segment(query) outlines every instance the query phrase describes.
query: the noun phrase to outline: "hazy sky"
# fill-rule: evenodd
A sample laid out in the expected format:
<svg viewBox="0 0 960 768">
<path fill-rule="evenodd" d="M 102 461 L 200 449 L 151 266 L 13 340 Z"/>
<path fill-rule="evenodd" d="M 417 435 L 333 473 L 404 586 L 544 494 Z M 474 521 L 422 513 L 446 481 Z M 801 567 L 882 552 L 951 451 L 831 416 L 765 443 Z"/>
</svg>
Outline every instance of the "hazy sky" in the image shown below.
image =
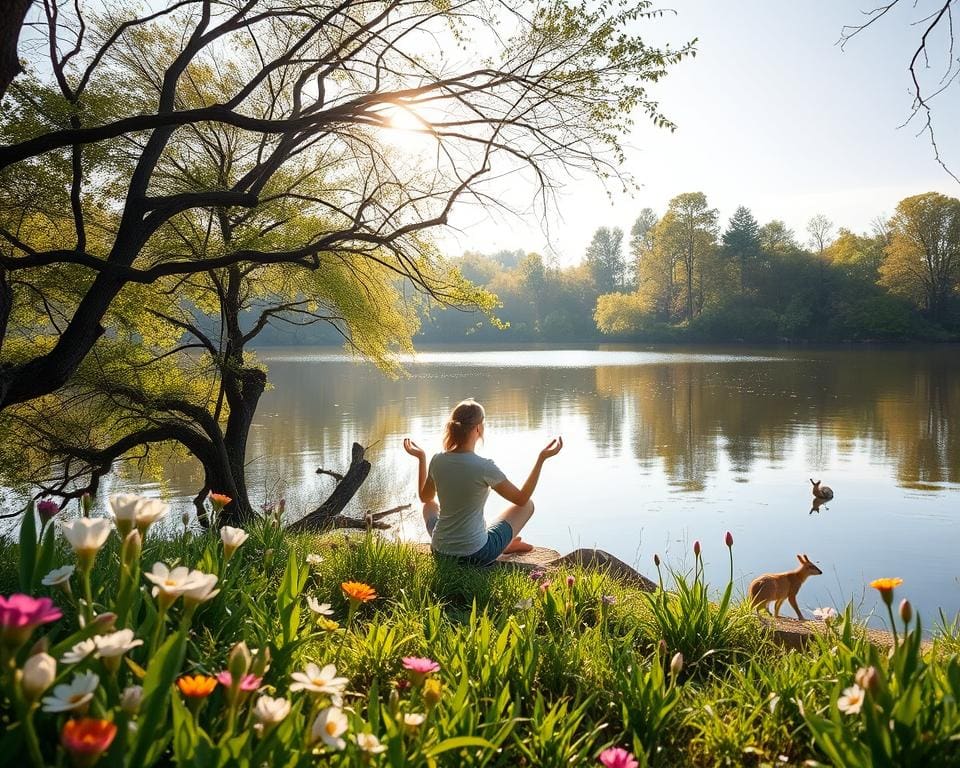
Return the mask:
<svg viewBox="0 0 960 768">
<path fill-rule="evenodd" d="M 843 25 L 859 21 L 862 9 L 876 6 L 868 0 L 673 0 L 676 15 L 644 23 L 644 35 L 652 42 L 699 40 L 697 57 L 678 65 L 652 92 L 678 127 L 674 134 L 639 121 L 629 143 L 627 169 L 642 186 L 633 198 L 617 194 L 611 201 L 597 183 L 585 178 L 567 184 L 558 204 L 560 218 L 550 223 L 549 241 L 537 216 L 481 218 L 476 211 L 464 211 L 450 222 L 462 231 L 446 240 L 448 249 L 455 253 L 466 248 L 488 252 L 503 248 L 548 251 L 550 244 L 560 265 L 579 261 L 597 225 L 621 226 L 627 233 L 639 209 L 648 205 L 661 214 L 672 196 L 685 191 L 703 191 L 725 222 L 740 203 L 749 206 L 761 222 L 780 217 L 805 241 L 805 224 L 812 215 L 823 212 L 838 225 L 862 232 L 878 214 L 889 215 L 902 197 L 932 190 L 960 196 L 960 186 L 937 165 L 927 138 L 915 136 L 920 125 L 897 129 L 909 115 L 911 99 L 908 65 L 922 31 L 909 23 L 923 17 L 930 0 L 907 2 L 841 49 L 836 43 Z M 956 173 L 960 169 L 960 82 L 935 101 L 939 146 Z M 942 73 L 946 56 L 931 60 L 931 72 Z"/>
</svg>

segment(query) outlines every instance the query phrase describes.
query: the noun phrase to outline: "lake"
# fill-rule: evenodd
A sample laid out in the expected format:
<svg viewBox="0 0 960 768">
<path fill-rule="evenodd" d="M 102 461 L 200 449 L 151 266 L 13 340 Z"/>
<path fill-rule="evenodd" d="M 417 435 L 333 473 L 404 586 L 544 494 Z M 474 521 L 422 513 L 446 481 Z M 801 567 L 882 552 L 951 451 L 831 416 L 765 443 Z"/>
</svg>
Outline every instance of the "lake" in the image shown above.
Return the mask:
<svg viewBox="0 0 960 768">
<path fill-rule="evenodd" d="M 335 482 L 315 472 L 318 467 L 345 470 L 353 440 L 370 446 L 371 475 L 350 509 L 356 513 L 415 501 L 416 462 L 402 451 L 401 440 L 409 434 L 430 453 L 440 450 L 441 427 L 455 402 L 472 395 L 487 408 L 486 441 L 477 452 L 495 459 L 513 482 L 521 486 L 540 448 L 561 433 L 565 450 L 547 463 L 534 497 L 537 511 L 523 534 L 532 542 L 566 552 L 578 547 L 601 547 L 655 578 L 653 553 L 678 569 L 692 567 L 692 541 L 702 541 L 708 578 L 719 589 L 729 568 L 723 533 L 733 531 L 737 590 L 759 573 L 794 568 L 796 553 L 807 553 L 825 573 L 806 582 L 798 600 L 804 610 L 853 601 L 864 615 L 878 610 L 879 602 L 866 584 L 880 575 L 905 578 L 899 594 L 910 598 L 930 628 L 940 606 L 951 616 L 960 611 L 960 569 L 956 562 L 960 533 L 960 360 L 957 347 L 823 349 L 667 348 L 605 346 L 585 349 L 425 349 L 403 362 L 408 376 L 394 380 L 332 348 L 276 348 L 259 350 L 272 386 L 262 400 L 248 452 L 251 495 L 255 504 L 286 495 L 290 511 L 312 510 Z M 119 479 L 114 487 L 162 494 L 184 509 L 200 484 L 196 468 L 186 462 L 172 467 L 165 488 Z M 418 509 L 396 520 L 395 534 L 408 539 L 425 538 Z M 836 498 L 811 514 L 811 477 L 833 487 Z M 502 502 L 492 493 L 488 514 Z"/>
</svg>

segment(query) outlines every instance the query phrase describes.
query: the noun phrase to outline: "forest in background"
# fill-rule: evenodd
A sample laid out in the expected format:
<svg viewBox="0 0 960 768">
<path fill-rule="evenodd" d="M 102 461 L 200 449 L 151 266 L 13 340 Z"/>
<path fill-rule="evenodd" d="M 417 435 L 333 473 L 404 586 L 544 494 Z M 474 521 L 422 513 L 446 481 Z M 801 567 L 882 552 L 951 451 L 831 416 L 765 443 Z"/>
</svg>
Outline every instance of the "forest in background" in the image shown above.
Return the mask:
<svg viewBox="0 0 960 768">
<path fill-rule="evenodd" d="M 547 342 L 616 340 L 658 342 L 848 342 L 958 339 L 960 327 L 960 200 L 932 192 L 903 199 L 891 218 L 877 216 L 870 232 L 858 233 L 836 225 L 825 215 L 813 216 L 802 235 L 778 219 L 760 225 L 749 208 L 740 207 L 724 225 L 701 192 L 675 196 L 662 216 L 648 207 L 641 210 L 627 236 L 619 227 L 599 226 L 579 265 L 558 267 L 540 254 L 508 249 L 490 254 L 472 250 L 453 260 L 465 278 L 496 295 L 501 305 L 491 315 L 427 306 L 421 312 L 420 340 L 435 342 Z M 303 333 L 278 332 L 268 339 L 273 344 L 337 341 L 326 329 L 310 329 Z"/>
</svg>

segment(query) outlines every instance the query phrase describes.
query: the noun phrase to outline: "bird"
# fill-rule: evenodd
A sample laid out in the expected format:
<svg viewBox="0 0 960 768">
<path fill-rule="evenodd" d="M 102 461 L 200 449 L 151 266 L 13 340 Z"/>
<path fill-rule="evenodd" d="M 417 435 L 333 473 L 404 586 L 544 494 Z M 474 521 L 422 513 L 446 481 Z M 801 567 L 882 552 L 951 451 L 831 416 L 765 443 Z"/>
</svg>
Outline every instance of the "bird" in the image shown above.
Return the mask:
<svg viewBox="0 0 960 768">
<path fill-rule="evenodd" d="M 812 491 L 815 498 L 825 500 L 830 500 L 834 498 L 834 491 L 828 486 L 821 486 L 821 481 L 813 481 L 811 477 L 810 482 L 812 483 L 813 487 Z"/>
</svg>

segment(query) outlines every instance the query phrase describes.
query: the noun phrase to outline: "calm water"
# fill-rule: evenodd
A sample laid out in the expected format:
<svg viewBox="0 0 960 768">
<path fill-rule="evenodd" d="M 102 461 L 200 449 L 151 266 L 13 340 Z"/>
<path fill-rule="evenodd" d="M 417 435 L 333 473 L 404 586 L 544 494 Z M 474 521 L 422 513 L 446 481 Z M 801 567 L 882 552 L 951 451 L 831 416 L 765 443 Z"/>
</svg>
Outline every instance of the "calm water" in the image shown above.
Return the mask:
<svg viewBox="0 0 960 768">
<path fill-rule="evenodd" d="M 529 540 L 565 552 L 582 545 L 602 547 L 651 576 L 654 551 L 676 568 L 692 565 L 692 540 L 702 540 L 710 581 L 720 586 L 728 568 L 723 536 L 728 528 L 735 535 L 735 576 L 740 590 L 760 572 L 793 568 L 796 553 L 807 552 L 825 573 L 808 581 L 799 597 L 803 609 L 854 601 L 865 614 L 878 609 L 873 593 L 863 586 L 877 576 L 903 576 L 903 588 L 931 626 L 939 606 L 952 616 L 960 609 L 960 530 L 960 357 L 956 348 L 853 350 L 676 350 L 607 347 L 597 350 L 427 350 L 404 362 L 409 376 L 395 381 L 333 349 L 262 349 L 273 389 L 265 395 L 251 439 L 249 475 L 254 503 L 286 495 L 293 511 L 314 508 L 334 482 L 315 473 L 317 467 L 345 469 L 353 440 L 370 446 L 371 476 L 352 506 L 354 513 L 414 501 L 416 463 L 401 450 L 401 439 L 409 434 L 430 452 L 440 449 L 440 429 L 453 403 L 472 395 L 487 406 L 486 441 L 479 452 L 495 459 L 517 486 L 522 484 L 539 449 L 555 434 L 564 436 L 564 452 L 547 463 L 535 496 L 537 511 L 524 534 Z M 187 463 L 172 468 L 166 488 L 140 485 L 186 506 L 199 483 L 195 467 Z M 834 487 L 836 499 L 811 515 L 810 476 Z M 423 539 L 422 523 L 416 510 L 398 521 L 396 535 Z M 488 514 L 501 503 L 492 497 Z M 131 479 L 116 485 L 137 487 Z"/>
</svg>

